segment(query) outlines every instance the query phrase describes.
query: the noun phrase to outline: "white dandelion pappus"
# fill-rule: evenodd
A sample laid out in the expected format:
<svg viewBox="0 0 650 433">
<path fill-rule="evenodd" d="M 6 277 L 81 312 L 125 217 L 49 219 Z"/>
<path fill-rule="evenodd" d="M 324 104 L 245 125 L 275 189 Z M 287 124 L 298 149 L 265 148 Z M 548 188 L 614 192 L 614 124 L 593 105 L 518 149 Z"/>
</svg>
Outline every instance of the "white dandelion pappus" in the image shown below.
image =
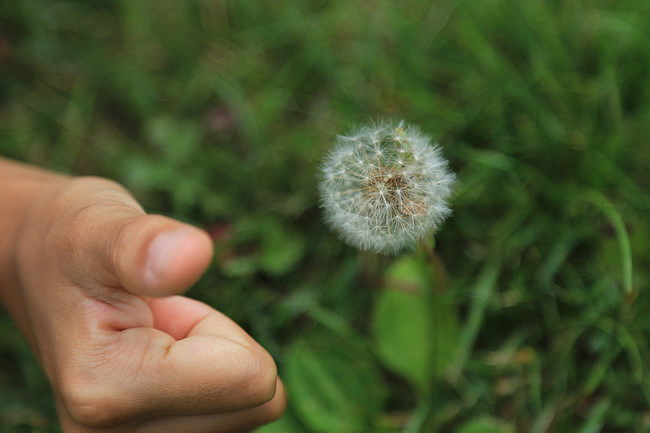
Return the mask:
<svg viewBox="0 0 650 433">
<path fill-rule="evenodd" d="M 362 127 L 352 135 L 338 136 L 336 144 L 323 164 L 320 183 L 321 203 L 326 220 L 335 231 L 350 244 L 358 248 L 385 254 L 395 253 L 404 248 L 412 247 L 420 240 L 433 233 L 450 213 L 447 202 L 455 176 L 449 171 L 447 162 L 442 156 L 438 147 L 430 143 L 430 139 L 416 128 L 400 123 L 379 124 Z"/>
</svg>

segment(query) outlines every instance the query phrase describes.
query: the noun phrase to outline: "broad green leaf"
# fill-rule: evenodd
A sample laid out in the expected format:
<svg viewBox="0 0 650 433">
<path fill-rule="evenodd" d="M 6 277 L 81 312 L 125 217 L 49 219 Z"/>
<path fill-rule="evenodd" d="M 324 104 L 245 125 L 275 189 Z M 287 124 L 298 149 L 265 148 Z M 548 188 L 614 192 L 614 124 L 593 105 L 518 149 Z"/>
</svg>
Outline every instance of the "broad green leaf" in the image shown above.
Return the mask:
<svg viewBox="0 0 650 433">
<path fill-rule="evenodd" d="M 377 342 L 377 349 L 380 359 L 390 368 L 408 379 L 421 388 L 426 388 L 430 378 L 431 362 L 431 350 L 429 346 L 429 332 L 430 324 L 428 314 L 428 307 L 421 301 L 420 296 L 409 293 L 391 289 L 387 289 L 380 296 L 376 305 L 374 331 Z"/>
<path fill-rule="evenodd" d="M 387 367 L 406 378 L 419 389 L 424 391 L 430 388 L 433 382 L 445 372 L 455 353 L 458 333 L 456 310 L 447 294 L 435 291 L 432 287 L 433 275 L 427 264 L 418 258 L 407 256 L 394 263 L 387 271 L 387 286 L 376 300 L 373 325 L 373 331 L 378 356 Z"/>
<path fill-rule="evenodd" d="M 381 409 L 384 391 L 380 377 L 368 354 L 355 345 L 344 342 L 339 339 L 321 339 L 312 338 L 296 341 L 290 348 L 287 358 L 285 375 L 292 406 L 303 422 L 313 431 L 325 433 L 364 433 L 370 430 L 373 421 Z"/>
</svg>

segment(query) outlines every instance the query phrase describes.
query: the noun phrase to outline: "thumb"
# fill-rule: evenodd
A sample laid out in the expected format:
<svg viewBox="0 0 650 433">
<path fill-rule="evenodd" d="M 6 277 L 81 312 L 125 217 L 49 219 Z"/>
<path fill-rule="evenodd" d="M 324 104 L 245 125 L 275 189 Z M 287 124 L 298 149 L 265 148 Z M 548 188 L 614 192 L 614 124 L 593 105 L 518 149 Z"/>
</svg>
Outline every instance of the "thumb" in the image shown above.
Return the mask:
<svg viewBox="0 0 650 433">
<path fill-rule="evenodd" d="M 207 233 L 197 228 L 160 215 L 142 215 L 116 225 L 115 233 L 108 231 L 103 256 L 99 258 L 105 268 L 116 279 L 118 284 L 133 294 L 147 296 L 166 296 L 183 292 L 197 280 L 209 265 L 213 249 L 212 242 Z"/>
<path fill-rule="evenodd" d="M 81 177 L 67 183 L 65 188 L 51 200 L 61 216 L 49 230 L 73 256 L 71 261 L 67 254 L 62 266 L 81 284 L 98 283 L 100 287 L 123 288 L 136 295 L 151 296 L 166 296 L 184 291 L 199 278 L 209 264 L 212 254 L 212 242 L 207 233 L 197 228 L 160 215 L 147 215 L 132 196 L 121 185 L 105 179 Z"/>
</svg>

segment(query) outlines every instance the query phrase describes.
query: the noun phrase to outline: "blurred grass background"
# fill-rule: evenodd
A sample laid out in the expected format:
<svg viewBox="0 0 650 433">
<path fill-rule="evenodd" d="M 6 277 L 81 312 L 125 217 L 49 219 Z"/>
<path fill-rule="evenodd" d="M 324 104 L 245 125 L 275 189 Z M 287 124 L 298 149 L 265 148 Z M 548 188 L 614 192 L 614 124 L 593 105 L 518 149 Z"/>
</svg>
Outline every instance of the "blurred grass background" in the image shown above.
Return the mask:
<svg viewBox="0 0 650 433">
<path fill-rule="evenodd" d="M 189 295 L 207 302 L 238 321 L 273 354 L 289 386 L 291 401 L 288 416 L 264 432 L 435 432 L 650 432 L 650 293 L 650 2 L 631 0 L 371 0 L 360 2 L 328 0 L 238 2 L 226 0 L 22 0 L 0 2 L 0 154 L 68 173 L 108 176 L 125 184 L 151 212 L 163 213 L 206 228 L 218 244 L 214 265 Z M 437 235 L 435 280 L 447 299 L 426 318 L 437 338 L 422 337 L 420 325 L 409 322 L 418 303 L 397 299 L 384 275 L 385 268 L 410 281 L 408 262 L 358 253 L 339 242 L 321 221 L 316 190 L 318 164 L 337 133 L 376 117 L 403 119 L 418 125 L 440 143 L 458 177 L 451 218 Z M 41 371 L 8 318 L 0 315 L 0 432 L 58 432 L 51 394 Z M 410 361 L 422 341 L 449 356 L 422 391 Z M 391 358 L 391 348 L 403 350 L 405 363 Z"/>
</svg>

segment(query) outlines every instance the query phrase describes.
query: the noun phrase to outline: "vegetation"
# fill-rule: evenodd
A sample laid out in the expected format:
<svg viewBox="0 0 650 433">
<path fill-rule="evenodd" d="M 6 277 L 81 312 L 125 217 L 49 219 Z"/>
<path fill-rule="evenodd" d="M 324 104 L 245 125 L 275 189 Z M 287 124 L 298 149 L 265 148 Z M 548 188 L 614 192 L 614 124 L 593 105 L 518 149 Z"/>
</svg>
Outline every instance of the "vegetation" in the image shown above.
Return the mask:
<svg viewBox="0 0 650 433">
<path fill-rule="evenodd" d="M 215 264 L 189 295 L 205 301 L 237 320 L 275 356 L 291 397 L 288 415 L 262 433 L 517 432 L 650 432 L 650 292 L 650 2 L 631 0 L 371 0 L 245 1 L 215 0 L 22 0 L 0 2 L 0 154 L 61 171 L 106 176 L 123 182 L 151 212 L 164 213 L 206 228 L 216 240 Z M 320 162 L 340 132 L 377 117 L 406 120 L 437 140 L 458 177 L 451 203 L 454 213 L 436 237 L 435 253 L 423 258 L 414 253 L 392 258 L 359 252 L 341 243 L 322 221 L 316 176 Z M 58 432 L 47 381 L 8 317 L 0 315 L 0 424 L 2 432 Z"/>
</svg>

